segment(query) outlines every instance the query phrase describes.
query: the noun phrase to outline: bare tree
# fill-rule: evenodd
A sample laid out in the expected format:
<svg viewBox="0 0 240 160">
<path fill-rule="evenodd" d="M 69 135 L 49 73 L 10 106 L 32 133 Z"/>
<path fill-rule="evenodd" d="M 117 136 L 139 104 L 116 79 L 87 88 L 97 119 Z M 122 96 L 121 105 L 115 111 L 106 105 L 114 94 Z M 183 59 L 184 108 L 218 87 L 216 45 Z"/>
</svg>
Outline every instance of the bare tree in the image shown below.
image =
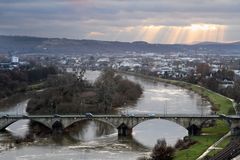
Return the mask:
<svg viewBox="0 0 240 160">
<path fill-rule="evenodd" d="M 156 145 L 154 146 L 151 156 L 152 160 L 172 160 L 174 157 L 175 149 L 173 147 L 169 146 L 167 146 L 167 144 L 165 140 L 166 139 L 161 139 L 159 140 L 158 140 Z"/>
</svg>

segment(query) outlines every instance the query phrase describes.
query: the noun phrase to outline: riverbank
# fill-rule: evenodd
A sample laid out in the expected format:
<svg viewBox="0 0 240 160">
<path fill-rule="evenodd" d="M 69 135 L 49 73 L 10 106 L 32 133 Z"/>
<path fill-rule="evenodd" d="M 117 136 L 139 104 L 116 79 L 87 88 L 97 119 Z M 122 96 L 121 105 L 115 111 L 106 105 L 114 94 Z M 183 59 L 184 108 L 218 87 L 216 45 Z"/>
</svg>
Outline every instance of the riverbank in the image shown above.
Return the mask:
<svg viewBox="0 0 240 160">
<path fill-rule="evenodd" d="M 1 99 L 0 100 L 0 109 L 7 109 L 7 108 L 12 106 L 16 104 L 20 101 L 21 101 L 31 98 L 32 95 L 36 94 L 36 92 L 39 92 L 43 90 L 44 88 L 45 90 L 44 82 L 46 81 L 34 84 L 29 85 L 25 88 L 27 88 L 26 91 L 22 92 L 17 92 L 14 94 L 8 97 Z"/>
<path fill-rule="evenodd" d="M 120 72 L 123 73 L 128 74 L 157 81 L 174 85 L 190 90 L 200 95 L 209 101 L 213 107 L 212 108 L 213 111 L 220 114 L 235 114 L 234 112 L 233 103 L 230 99 L 217 93 L 200 86 L 181 81 L 164 79 L 156 77 L 144 75 L 138 73 L 128 72 Z M 207 128 L 203 128 L 202 130 L 202 134 L 199 136 L 192 136 L 191 138 L 196 141 L 197 141 L 197 143 L 187 149 L 179 151 L 176 152 L 175 160 L 194 160 L 196 159 L 213 144 L 226 134 L 229 130 L 228 125 L 223 121 L 217 121 L 215 126 L 213 127 Z M 223 148 L 228 144 L 226 141 L 225 146 L 222 146 Z"/>
<path fill-rule="evenodd" d="M 133 72 L 122 72 L 121 70 L 121 73 L 123 73 L 141 77 L 144 78 L 150 79 L 154 81 L 157 81 L 174 85 L 190 90 L 198 94 L 209 101 L 213 107 L 212 106 L 212 110 L 219 114 L 235 114 L 235 111 L 233 107 L 233 103 L 229 98 L 219 94 L 201 86 L 189 83 L 182 81 L 165 79 L 157 77 L 145 75 Z"/>
<path fill-rule="evenodd" d="M 6 98 L 0 100 L 0 109 L 7 109 L 12 106 L 16 104 L 21 101 L 28 99 L 30 96 L 29 94 L 25 93 L 17 93 L 13 95 Z"/>
</svg>

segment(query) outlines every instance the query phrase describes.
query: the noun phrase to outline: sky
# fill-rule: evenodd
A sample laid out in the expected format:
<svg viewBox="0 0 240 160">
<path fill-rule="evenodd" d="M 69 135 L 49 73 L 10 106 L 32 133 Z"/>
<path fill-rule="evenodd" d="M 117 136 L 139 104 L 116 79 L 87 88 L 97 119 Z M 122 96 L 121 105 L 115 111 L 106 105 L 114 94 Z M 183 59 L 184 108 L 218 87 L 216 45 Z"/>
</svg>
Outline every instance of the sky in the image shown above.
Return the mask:
<svg viewBox="0 0 240 160">
<path fill-rule="evenodd" d="M 113 41 L 146 41 L 150 43 L 166 43 L 170 44 L 179 43 L 183 43 L 190 44 L 204 41 L 223 42 L 231 42 L 240 40 L 240 0 L 0 0 L 0 35 L 21 35 L 47 37 L 72 38 L 75 39 L 91 39 Z"/>
</svg>

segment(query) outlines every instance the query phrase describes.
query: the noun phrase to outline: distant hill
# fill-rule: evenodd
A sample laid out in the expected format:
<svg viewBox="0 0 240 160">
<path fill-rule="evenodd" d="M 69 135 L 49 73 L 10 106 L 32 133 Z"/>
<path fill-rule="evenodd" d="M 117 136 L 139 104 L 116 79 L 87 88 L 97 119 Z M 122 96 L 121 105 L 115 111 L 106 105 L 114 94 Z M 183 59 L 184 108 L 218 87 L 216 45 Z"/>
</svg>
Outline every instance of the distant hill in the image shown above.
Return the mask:
<svg viewBox="0 0 240 160">
<path fill-rule="evenodd" d="M 224 44 L 226 43 L 217 42 L 205 41 L 207 42 L 203 42 L 195 43 L 195 45 L 213 45 L 220 44 Z"/>
<path fill-rule="evenodd" d="M 194 44 L 197 45 L 240 45 L 240 41 L 227 43 L 226 41 L 226 43 L 222 42 L 215 42 L 207 41 L 205 42 L 201 42 Z"/>
<path fill-rule="evenodd" d="M 41 38 L 37 37 L 17 36 L 0 36 L 0 53 L 9 53 L 20 54 L 27 53 L 36 54 L 40 53 L 49 54 L 98 54 L 114 54 L 137 53 L 150 53 L 148 52 L 166 54 L 175 52 L 182 52 L 195 54 L 199 53 L 218 54 L 240 54 L 240 42 L 227 43 L 203 42 L 192 45 L 176 44 L 151 44 L 143 41 L 129 42 L 108 41 L 88 40 L 77 40 L 61 38 Z"/>
</svg>

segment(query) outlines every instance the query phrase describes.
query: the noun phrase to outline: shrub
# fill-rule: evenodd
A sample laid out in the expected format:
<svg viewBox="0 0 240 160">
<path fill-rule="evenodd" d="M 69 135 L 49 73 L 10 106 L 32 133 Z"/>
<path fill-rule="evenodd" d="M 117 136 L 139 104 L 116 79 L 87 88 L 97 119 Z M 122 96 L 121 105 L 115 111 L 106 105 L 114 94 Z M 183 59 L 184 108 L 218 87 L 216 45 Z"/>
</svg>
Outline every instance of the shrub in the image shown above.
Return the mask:
<svg viewBox="0 0 240 160">
<path fill-rule="evenodd" d="M 192 140 L 189 138 L 184 138 L 184 140 L 180 139 L 176 142 L 175 147 L 176 149 L 183 150 L 188 148 L 192 145 L 196 143 L 196 142 Z"/>
<path fill-rule="evenodd" d="M 174 157 L 175 149 L 173 147 L 169 146 L 167 146 L 167 144 L 165 140 L 163 139 L 159 140 L 158 140 L 156 145 L 154 146 L 151 156 L 152 160 L 172 160 Z"/>
</svg>

